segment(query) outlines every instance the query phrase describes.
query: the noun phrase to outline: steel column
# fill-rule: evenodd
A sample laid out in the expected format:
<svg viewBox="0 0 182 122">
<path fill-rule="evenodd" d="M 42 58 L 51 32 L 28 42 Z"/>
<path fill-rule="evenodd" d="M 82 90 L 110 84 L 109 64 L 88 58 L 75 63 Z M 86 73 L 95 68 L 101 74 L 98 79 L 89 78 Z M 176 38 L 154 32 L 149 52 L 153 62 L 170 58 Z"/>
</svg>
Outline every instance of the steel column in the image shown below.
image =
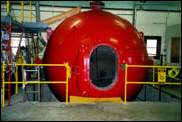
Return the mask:
<svg viewBox="0 0 182 122">
<path fill-rule="evenodd" d="M 40 22 L 40 5 L 39 1 L 36 1 L 36 22 Z M 39 38 L 41 35 L 41 33 L 39 32 L 37 34 Z"/>
<path fill-rule="evenodd" d="M 137 8 L 136 1 L 134 1 L 133 4 L 133 10 L 132 23 L 135 28 L 136 26 L 136 21 L 135 23 L 136 19 L 136 12 Z"/>
</svg>

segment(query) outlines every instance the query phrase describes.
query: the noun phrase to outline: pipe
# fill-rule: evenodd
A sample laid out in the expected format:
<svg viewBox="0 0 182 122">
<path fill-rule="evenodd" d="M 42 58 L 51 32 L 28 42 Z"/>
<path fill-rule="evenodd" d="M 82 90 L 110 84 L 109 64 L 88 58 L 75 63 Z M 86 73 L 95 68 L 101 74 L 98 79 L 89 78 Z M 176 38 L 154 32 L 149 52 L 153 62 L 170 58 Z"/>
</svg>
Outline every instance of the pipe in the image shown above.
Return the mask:
<svg viewBox="0 0 182 122">
<path fill-rule="evenodd" d="M 36 15 L 36 22 L 39 23 L 40 21 L 40 5 L 39 1 L 35 1 Z M 38 37 L 41 36 L 41 32 L 39 32 L 37 33 Z"/>
<path fill-rule="evenodd" d="M 134 1 L 133 4 L 133 9 L 132 22 L 133 26 L 136 27 L 135 23 L 136 17 L 136 12 L 137 8 L 136 5 L 136 1 Z"/>
<path fill-rule="evenodd" d="M 138 3 L 135 5 L 158 5 L 171 6 L 181 6 L 181 4 L 177 4 L 167 3 Z"/>
<path fill-rule="evenodd" d="M 143 9 L 141 10 L 147 11 L 151 11 L 166 12 L 180 12 L 181 14 L 181 10 L 162 10 L 148 9 Z M 121 11 L 122 10 L 127 11 L 131 11 L 134 9 L 126 8 L 103 8 L 103 10 L 117 10 Z M 74 8 L 78 6 L 66 6 L 58 5 L 54 5 L 54 7 L 70 8 Z M 40 6 L 45 7 L 52 7 L 52 5 L 40 4 Z M 92 9 L 89 7 L 82 7 L 82 9 Z M 47 11 L 41 10 L 41 12 L 49 12 Z M 16 4 L 20 5 L 17 3 L 12 3 L 16 5 Z M 19 10 L 17 9 L 11 9 L 14 10 Z M 31 10 L 27 10 L 25 11 L 29 11 Z M 3 4 L 2 2 L 1 4 Z M 138 3 L 137 5 L 139 5 Z M 35 11 L 34 9 L 33 11 Z M 59 12 L 58 10 L 57 12 Z"/>
<path fill-rule="evenodd" d="M 23 12 L 24 8 L 24 3 L 25 2 L 21 1 L 21 20 L 23 23 L 24 19 L 24 10 Z"/>
<path fill-rule="evenodd" d="M 30 22 L 32 22 L 32 1 L 30 1 Z"/>
<path fill-rule="evenodd" d="M 44 46 L 48 45 L 47 44 L 45 40 L 39 35 L 38 34 L 38 38 L 43 45 Z"/>
<path fill-rule="evenodd" d="M 7 14 L 9 14 L 10 6 L 9 2 L 10 3 L 11 2 L 7 1 Z"/>
<path fill-rule="evenodd" d="M 36 22 L 40 22 L 40 6 L 39 1 L 35 1 L 36 5 L 35 3 L 36 13 Z"/>
</svg>

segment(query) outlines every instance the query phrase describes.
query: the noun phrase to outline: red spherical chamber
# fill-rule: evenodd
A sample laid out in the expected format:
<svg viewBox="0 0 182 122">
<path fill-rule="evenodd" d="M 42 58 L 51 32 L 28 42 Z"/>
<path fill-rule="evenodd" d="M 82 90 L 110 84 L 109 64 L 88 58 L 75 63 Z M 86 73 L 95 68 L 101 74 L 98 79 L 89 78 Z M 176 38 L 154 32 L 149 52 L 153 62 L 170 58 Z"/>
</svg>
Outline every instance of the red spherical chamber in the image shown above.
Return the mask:
<svg viewBox="0 0 182 122">
<path fill-rule="evenodd" d="M 69 80 L 69 95 L 85 97 L 99 98 L 118 97 L 124 100 L 125 76 L 125 70 L 121 67 L 125 64 L 132 65 L 144 65 L 148 64 L 148 58 L 146 48 L 143 41 L 142 42 L 143 37 L 141 37 L 139 32 L 126 20 L 106 11 L 98 10 L 93 9 L 89 11 L 79 13 L 68 18 L 59 25 L 55 30 L 51 36 L 48 42 L 47 48 L 44 55 L 43 62 L 47 64 L 62 64 L 67 61 L 71 67 L 71 77 Z M 66 67 L 53 67 L 45 67 L 46 79 L 50 81 L 65 81 L 66 73 Z M 142 68 L 128 68 L 128 81 L 138 81 L 140 82 L 145 80 L 146 73 L 146 69 Z M 49 84 L 50 87 L 55 96 L 61 101 L 65 101 L 66 95 L 66 89 L 65 84 Z M 142 85 L 130 84 L 127 88 L 127 99 L 130 100 L 136 96 L 141 89 Z"/>
</svg>

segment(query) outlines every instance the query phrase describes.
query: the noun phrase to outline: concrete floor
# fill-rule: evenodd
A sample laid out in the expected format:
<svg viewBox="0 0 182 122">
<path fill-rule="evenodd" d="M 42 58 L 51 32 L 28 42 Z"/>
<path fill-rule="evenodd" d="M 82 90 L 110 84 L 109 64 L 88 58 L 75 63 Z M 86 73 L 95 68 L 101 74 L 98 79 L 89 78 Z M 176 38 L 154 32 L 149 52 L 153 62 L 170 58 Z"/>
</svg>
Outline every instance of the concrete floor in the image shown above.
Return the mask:
<svg viewBox="0 0 182 122">
<path fill-rule="evenodd" d="M 181 103 L 171 102 L 173 103 L 145 102 L 128 102 L 127 105 L 121 104 L 104 103 L 100 104 L 85 104 L 69 105 L 67 106 L 63 103 L 53 102 L 55 103 L 37 103 L 33 102 L 35 103 L 18 103 L 8 107 L 1 108 L 1 120 L 4 121 L 37 121 L 35 120 L 44 121 L 81 121 L 85 120 L 89 121 L 114 121 L 112 120 L 119 121 L 181 121 Z"/>
<path fill-rule="evenodd" d="M 85 120 L 90 121 L 141 121 L 181 121 L 181 102 L 131 102 L 127 102 L 127 105 L 124 105 L 124 103 L 119 104 L 113 103 L 105 103 L 84 104 L 78 104 L 70 105 L 66 106 L 65 103 L 57 102 L 29 102 L 23 103 L 22 100 L 22 94 L 21 92 L 17 95 L 13 95 L 12 97 L 12 101 L 11 106 L 7 106 L 7 100 L 6 103 L 5 101 L 6 105 L 5 107 L 1 107 L 1 121 L 67 121 L 81 121 Z"/>
</svg>

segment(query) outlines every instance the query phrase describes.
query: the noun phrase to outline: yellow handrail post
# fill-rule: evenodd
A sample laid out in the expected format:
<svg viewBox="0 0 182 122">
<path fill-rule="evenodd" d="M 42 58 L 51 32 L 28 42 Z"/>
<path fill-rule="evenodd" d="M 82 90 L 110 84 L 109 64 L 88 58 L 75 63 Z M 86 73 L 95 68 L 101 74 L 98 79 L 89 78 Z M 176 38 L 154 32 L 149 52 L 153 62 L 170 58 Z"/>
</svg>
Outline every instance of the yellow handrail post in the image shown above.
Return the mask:
<svg viewBox="0 0 182 122">
<path fill-rule="evenodd" d="M 68 105 L 68 84 L 69 72 L 69 67 L 68 63 L 65 63 L 66 69 L 66 105 Z"/>
<path fill-rule="evenodd" d="M 30 1 L 30 22 L 32 22 L 32 1 Z"/>
<path fill-rule="evenodd" d="M 127 63 L 125 66 L 125 90 L 124 94 L 125 92 L 124 97 L 125 104 L 126 106 L 127 93 Z"/>
<path fill-rule="evenodd" d="M 24 12 L 23 9 L 24 11 L 24 3 L 25 2 L 21 1 L 21 20 L 23 23 L 24 19 L 24 14 L 23 16 Z"/>
<path fill-rule="evenodd" d="M 153 66 L 153 84 L 155 80 L 155 68 Z M 155 86 L 154 83 L 153 86 Z"/>
<path fill-rule="evenodd" d="M 18 80 L 18 66 L 16 64 L 16 92 L 14 93 L 18 94 L 18 82 L 17 84 Z"/>
<path fill-rule="evenodd" d="M 10 5 L 8 0 L 7 3 L 7 14 L 9 14 L 9 5 Z"/>
<path fill-rule="evenodd" d="M 155 68 L 153 67 L 153 84 L 155 80 Z M 155 60 L 153 58 L 153 66 L 155 65 Z M 152 85 L 155 86 L 154 84 Z"/>
<path fill-rule="evenodd" d="M 4 77 L 5 79 L 4 75 L 5 69 L 5 62 L 3 60 L 3 77 L 2 81 L 3 79 L 2 83 L 3 81 L 2 86 L 2 94 L 3 94 L 2 98 L 3 96 L 2 101 L 2 107 L 6 106 L 5 105 L 5 85 L 4 81 L 5 83 Z"/>
</svg>

